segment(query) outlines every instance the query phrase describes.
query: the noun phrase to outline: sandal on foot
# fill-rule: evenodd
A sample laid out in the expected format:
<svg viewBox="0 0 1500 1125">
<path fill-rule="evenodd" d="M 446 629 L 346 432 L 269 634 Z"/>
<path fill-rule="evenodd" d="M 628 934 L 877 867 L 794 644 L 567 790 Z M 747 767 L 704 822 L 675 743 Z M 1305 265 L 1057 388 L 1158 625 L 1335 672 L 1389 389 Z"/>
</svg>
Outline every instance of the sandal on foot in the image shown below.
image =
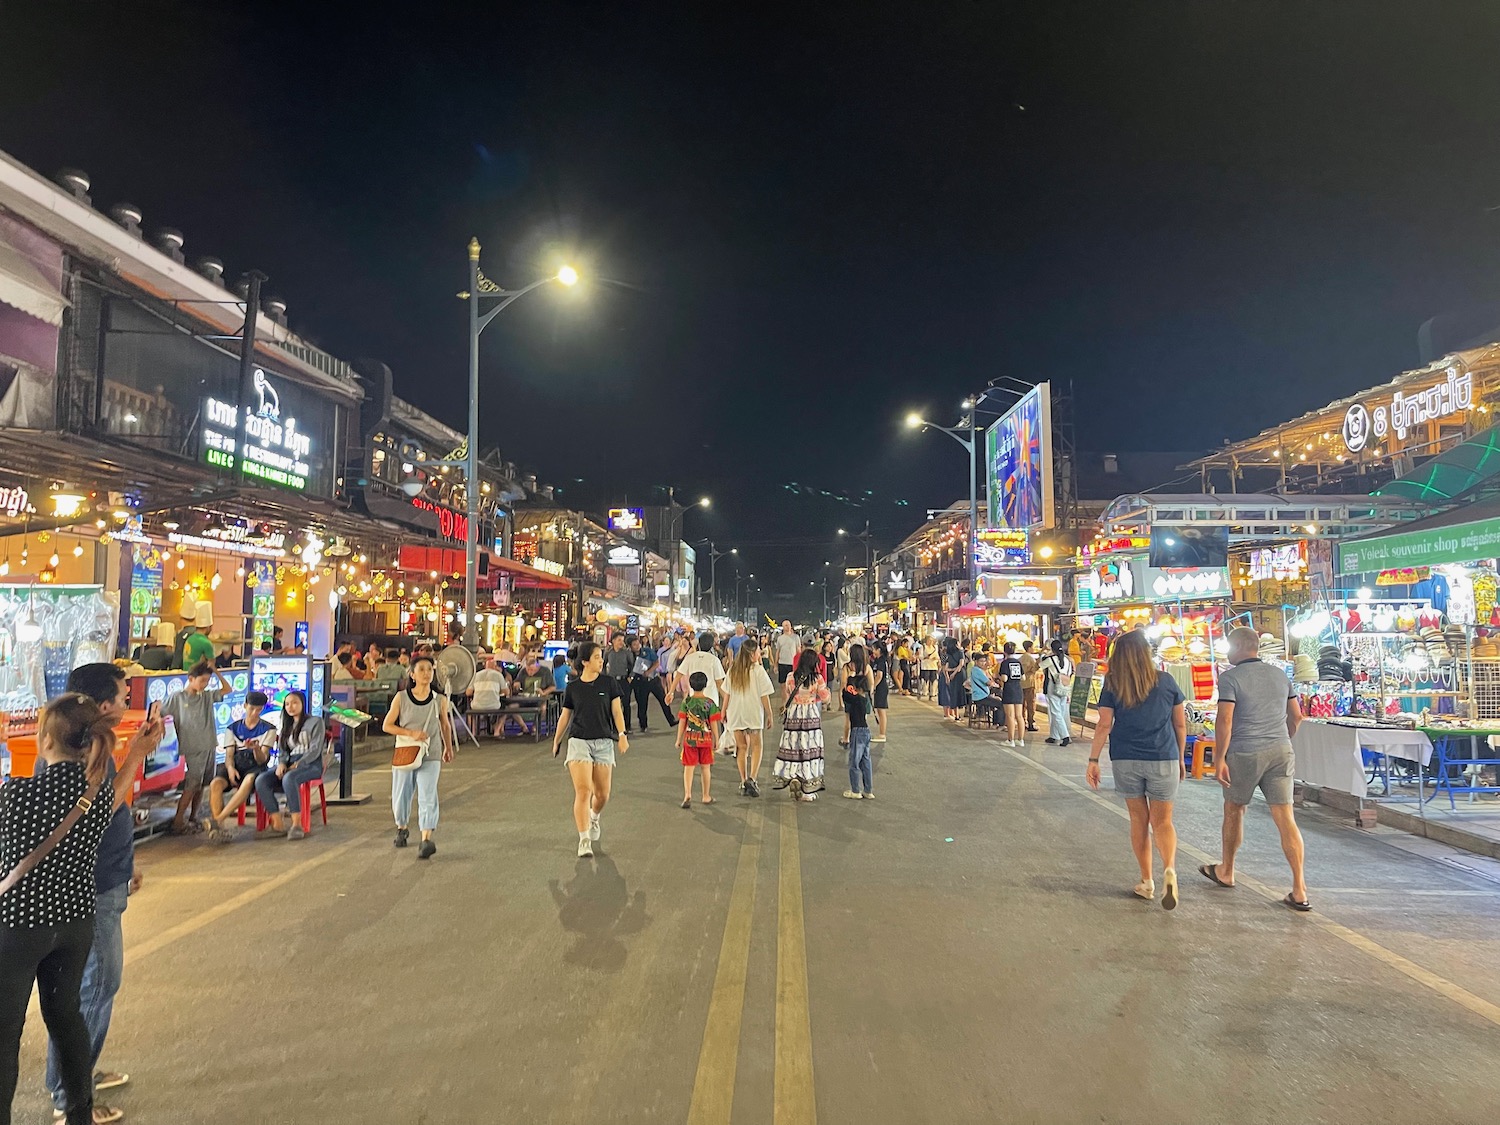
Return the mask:
<svg viewBox="0 0 1500 1125">
<path fill-rule="evenodd" d="M 1148 901 L 1154 901 L 1155 895 L 1154 881 L 1147 880 L 1136 884 L 1133 890 L 1135 896 Z"/>
<path fill-rule="evenodd" d="M 1198 869 L 1200 873 L 1221 888 L 1232 889 L 1236 884 L 1226 882 L 1219 878 L 1218 873 L 1218 863 L 1212 864 L 1200 865 Z"/>
<path fill-rule="evenodd" d="M 1294 899 L 1291 893 L 1288 893 L 1282 901 L 1284 905 L 1298 912 L 1310 912 L 1312 908 L 1310 900 L 1300 902 Z"/>
<path fill-rule="evenodd" d="M 691 798 L 685 798 L 680 807 L 684 809 L 687 809 L 691 807 Z"/>
<path fill-rule="evenodd" d="M 704 797 L 700 799 L 700 804 L 708 805 L 716 803 L 716 799 L 709 797 Z"/>
</svg>

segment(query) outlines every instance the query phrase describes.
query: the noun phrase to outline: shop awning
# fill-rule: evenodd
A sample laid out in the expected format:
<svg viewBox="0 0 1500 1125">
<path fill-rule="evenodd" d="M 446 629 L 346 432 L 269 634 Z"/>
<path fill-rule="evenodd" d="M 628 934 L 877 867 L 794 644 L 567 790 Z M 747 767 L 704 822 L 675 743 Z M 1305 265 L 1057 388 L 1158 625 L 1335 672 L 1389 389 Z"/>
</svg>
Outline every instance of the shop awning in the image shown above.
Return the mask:
<svg viewBox="0 0 1500 1125">
<path fill-rule="evenodd" d="M 572 583 L 564 577 L 553 575 L 512 559 L 501 557 L 491 553 L 489 566 L 491 574 L 501 574 L 511 577 L 513 588 L 564 591 L 572 589 Z"/>
<path fill-rule="evenodd" d="M 1339 574 L 1344 576 L 1364 574 L 1383 570 L 1468 562 L 1500 556 L 1500 499 L 1467 505 L 1403 526 L 1400 531 L 1345 541 L 1339 545 Z"/>
<path fill-rule="evenodd" d="M 1399 497 L 1436 505 L 1452 501 L 1469 493 L 1487 483 L 1493 483 L 1500 472 L 1500 425 L 1482 432 L 1426 462 L 1415 471 L 1376 490 L 1374 495 Z"/>
<path fill-rule="evenodd" d="M 64 311 L 70 304 L 36 266 L 0 235 L 0 302 L 15 308 L 54 327 L 61 326 Z"/>
<path fill-rule="evenodd" d="M 969 602 L 951 611 L 949 616 L 972 617 L 983 617 L 990 607 L 974 602 Z"/>
</svg>

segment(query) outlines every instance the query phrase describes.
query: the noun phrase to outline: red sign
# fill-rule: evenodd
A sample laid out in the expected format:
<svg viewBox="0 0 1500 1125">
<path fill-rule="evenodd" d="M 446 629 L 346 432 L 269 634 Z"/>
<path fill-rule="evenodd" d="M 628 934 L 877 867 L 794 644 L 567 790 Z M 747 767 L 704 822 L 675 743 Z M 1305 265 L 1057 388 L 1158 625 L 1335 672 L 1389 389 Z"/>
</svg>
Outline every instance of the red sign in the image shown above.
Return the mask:
<svg viewBox="0 0 1500 1125">
<path fill-rule="evenodd" d="M 439 533 L 444 537 L 452 540 L 466 542 L 468 531 L 468 517 L 464 514 L 443 506 L 438 505 L 424 497 L 419 496 L 412 498 L 411 502 L 414 507 L 433 513 L 437 516 Z"/>
<path fill-rule="evenodd" d="M 404 572 L 430 575 L 435 571 L 439 579 L 446 578 L 453 581 L 463 578 L 466 568 L 464 551 L 443 548 L 403 545 L 398 550 L 397 569 Z M 478 555 L 477 586 L 484 588 L 492 588 L 488 552 L 481 550 Z"/>
</svg>

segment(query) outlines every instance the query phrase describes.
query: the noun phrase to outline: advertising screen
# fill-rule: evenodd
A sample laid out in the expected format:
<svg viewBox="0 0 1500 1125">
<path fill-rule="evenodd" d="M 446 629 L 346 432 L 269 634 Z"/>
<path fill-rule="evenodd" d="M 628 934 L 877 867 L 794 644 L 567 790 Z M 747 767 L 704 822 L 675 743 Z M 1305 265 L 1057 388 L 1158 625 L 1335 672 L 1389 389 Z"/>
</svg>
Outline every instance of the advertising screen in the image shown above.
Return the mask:
<svg viewBox="0 0 1500 1125">
<path fill-rule="evenodd" d="M 1029 391 L 987 431 L 985 469 L 988 497 L 988 523 L 991 528 L 1025 529 L 1052 526 L 1054 521 L 1053 455 L 1051 437 L 1050 384 L 1044 382 Z"/>
<path fill-rule="evenodd" d="M 279 698 L 284 692 L 294 690 L 304 692 L 310 707 L 317 714 L 317 708 L 313 702 L 313 662 L 309 656 L 256 655 L 251 658 L 250 687 L 265 693 L 270 700 L 269 710 L 279 710 Z"/>
</svg>

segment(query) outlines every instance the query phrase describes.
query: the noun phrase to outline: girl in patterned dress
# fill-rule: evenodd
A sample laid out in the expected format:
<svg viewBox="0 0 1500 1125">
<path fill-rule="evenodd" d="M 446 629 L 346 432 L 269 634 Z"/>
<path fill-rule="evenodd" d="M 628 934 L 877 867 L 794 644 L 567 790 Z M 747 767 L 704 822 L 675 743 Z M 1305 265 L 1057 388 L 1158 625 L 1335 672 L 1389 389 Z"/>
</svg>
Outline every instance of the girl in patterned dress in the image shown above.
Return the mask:
<svg viewBox="0 0 1500 1125">
<path fill-rule="evenodd" d="M 829 701 L 830 694 L 825 681 L 818 671 L 818 653 L 813 649 L 804 647 L 784 685 L 785 707 L 782 733 L 773 772 L 779 788 L 789 788 L 796 800 L 812 800 L 823 787 L 824 755 L 821 713 L 823 705 Z"/>
</svg>

